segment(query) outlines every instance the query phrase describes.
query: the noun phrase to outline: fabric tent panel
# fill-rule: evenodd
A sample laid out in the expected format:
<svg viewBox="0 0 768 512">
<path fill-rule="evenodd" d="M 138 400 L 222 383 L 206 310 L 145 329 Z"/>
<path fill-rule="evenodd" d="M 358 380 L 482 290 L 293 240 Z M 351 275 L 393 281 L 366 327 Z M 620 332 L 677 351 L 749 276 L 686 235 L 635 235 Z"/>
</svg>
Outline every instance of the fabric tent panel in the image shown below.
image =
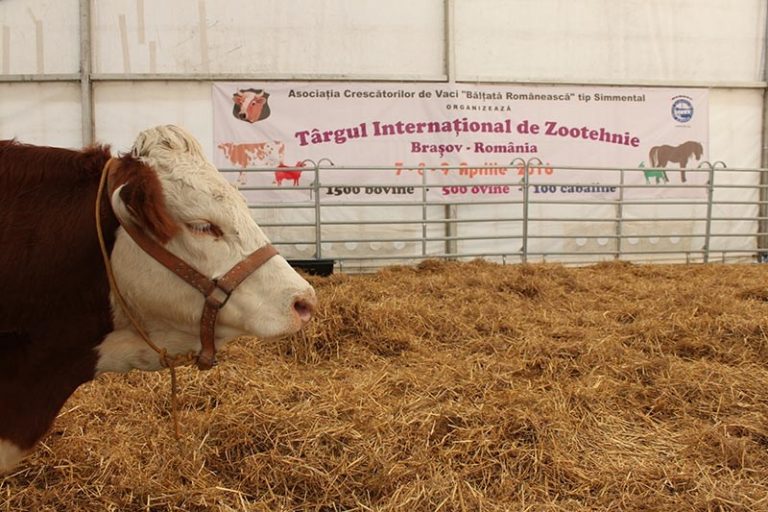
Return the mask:
<svg viewBox="0 0 768 512">
<path fill-rule="evenodd" d="M 117 0 L 94 3 L 94 71 L 98 73 L 200 73 L 339 74 L 350 76 L 365 74 L 440 76 L 443 72 L 443 5 L 441 0 L 412 1 L 394 0 L 385 3 L 374 0 L 320 0 L 309 2 L 301 0 L 227 0 L 188 2 L 151 2 L 144 0 Z"/>
<path fill-rule="evenodd" d="M 456 0 L 456 71 L 458 80 L 546 80 L 579 82 L 614 81 L 622 83 L 660 81 L 717 82 L 753 82 L 762 80 L 762 46 L 757 43 L 763 40 L 765 27 L 765 0 L 743 0 L 735 3 L 718 0 L 646 0 L 642 1 L 584 0 L 567 1 L 555 0 Z"/>
</svg>

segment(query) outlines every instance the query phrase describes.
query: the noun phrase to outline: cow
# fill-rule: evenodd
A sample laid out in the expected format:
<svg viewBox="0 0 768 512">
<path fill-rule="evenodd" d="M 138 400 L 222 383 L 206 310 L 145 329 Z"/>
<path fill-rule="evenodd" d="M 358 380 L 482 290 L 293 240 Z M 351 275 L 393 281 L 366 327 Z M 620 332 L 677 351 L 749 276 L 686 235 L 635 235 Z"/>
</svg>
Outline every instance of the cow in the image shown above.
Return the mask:
<svg viewBox="0 0 768 512">
<path fill-rule="evenodd" d="M 266 119 L 270 114 L 270 109 L 268 103 L 269 94 L 262 89 L 256 89 L 251 88 L 247 89 L 241 89 L 233 94 L 233 115 L 236 119 L 247 122 L 252 123 Z"/>
<path fill-rule="evenodd" d="M 236 144 L 229 142 L 220 143 L 217 147 L 222 151 L 227 159 L 232 165 L 240 167 L 244 169 L 250 167 L 276 167 L 282 162 L 285 154 L 285 144 L 279 141 L 269 141 L 271 142 L 249 143 Z"/>
<path fill-rule="evenodd" d="M 93 146 L 79 150 L 33 146 L 14 141 L 0 141 L 0 409 L 0 474 L 10 472 L 47 432 L 65 401 L 80 385 L 105 372 L 163 369 L 164 361 L 138 334 L 140 328 L 168 358 L 197 353 L 199 367 L 206 369 L 213 364 L 212 354 L 227 341 L 242 334 L 272 340 L 297 332 L 309 322 L 317 303 L 314 289 L 276 252 L 250 214 L 244 199 L 207 160 L 199 143 L 182 128 L 168 125 L 141 131 L 129 152 L 112 157 L 109 146 Z M 102 256 L 96 226 L 96 205 L 104 250 Z M 110 288 L 106 263 L 110 263 L 115 289 Z M 225 289 L 224 281 L 242 281 L 236 288 Z M 102 174 L 109 184 L 99 193 Z M 116 289 L 125 302 L 116 301 Z M 171 271 L 176 264 L 183 272 Z"/>
<path fill-rule="evenodd" d="M 293 168 L 282 163 L 277 167 L 284 170 L 275 170 L 275 179 L 278 186 L 282 186 L 282 181 L 287 179 L 292 181 L 293 186 L 298 186 L 302 172 L 302 168 L 306 165 L 301 161 L 296 163 Z"/>
<path fill-rule="evenodd" d="M 233 165 L 245 169 L 251 167 L 277 167 L 283 160 L 285 152 L 285 144 L 279 141 L 269 141 L 271 142 L 249 143 L 245 143 L 237 144 L 230 142 L 219 143 L 217 147 L 222 151 L 229 162 Z M 247 177 L 245 171 L 241 171 L 238 176 L 237 181 L 237 185 L 244 186 L 247 184 Z"/>
</svg>

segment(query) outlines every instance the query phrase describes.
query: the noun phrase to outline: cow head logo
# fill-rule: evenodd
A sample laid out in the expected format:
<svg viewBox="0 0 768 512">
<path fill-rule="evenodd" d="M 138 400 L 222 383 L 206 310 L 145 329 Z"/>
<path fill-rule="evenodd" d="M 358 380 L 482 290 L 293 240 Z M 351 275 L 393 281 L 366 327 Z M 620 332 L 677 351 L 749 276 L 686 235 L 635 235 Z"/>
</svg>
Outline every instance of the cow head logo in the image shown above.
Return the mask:
<svg viewBox="0 0 768 512">
<path fill-rule="evenodd" d="M 248 89 L 241 89 L 233 94 L 233 116 L 242 121 L 253 123 L 267 118 L 270 114 L 270 109 L 268 103 L 269 93 L 261 89 L 256 89 L 250 88 Z"/>
</svg>

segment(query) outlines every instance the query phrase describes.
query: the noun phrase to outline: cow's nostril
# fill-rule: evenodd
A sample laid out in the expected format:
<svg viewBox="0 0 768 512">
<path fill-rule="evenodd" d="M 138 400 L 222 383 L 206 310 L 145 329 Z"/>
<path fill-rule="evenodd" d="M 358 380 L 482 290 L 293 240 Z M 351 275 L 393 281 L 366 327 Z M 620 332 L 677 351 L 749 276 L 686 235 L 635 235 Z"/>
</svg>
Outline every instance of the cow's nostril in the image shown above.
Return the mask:
<svg viewBox="0 0 768 512">
<path fill-rule="evenodd" d="M 304 299 L 298 299 L 293 303 L 293 308 L 303 322 L 307 322 L 310 320 L 315 309 L 315 305 L 313 301 L 311 301 Z"/>
<path fill-rule="evenodd" d="M 244 112 L 240 112 L 238 115 L 238 116 L 240 119 L 244 119 L 246 118 L 246 114 Z"/>
</svg>

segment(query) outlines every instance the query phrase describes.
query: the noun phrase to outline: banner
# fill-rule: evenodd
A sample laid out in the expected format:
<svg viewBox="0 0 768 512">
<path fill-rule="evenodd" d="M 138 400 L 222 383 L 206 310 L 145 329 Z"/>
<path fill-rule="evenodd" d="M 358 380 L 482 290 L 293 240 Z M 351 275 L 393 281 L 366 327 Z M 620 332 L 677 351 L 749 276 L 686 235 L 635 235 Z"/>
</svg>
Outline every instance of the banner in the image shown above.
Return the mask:
<svg viewBox="0 0 768 512">
<path fill-rule="evenodd" d="M 253 83 L 234 82 L 213 84 L 215 164 L 244 189 L 250 201 L 312 201 L 313 190 L 299 188 L 314 185 L 314 162 L 345 169 L 320 171 L 322 201 L 422 201 L 520 200 L 527 160 L 535 159 L 528 168 L 531 198 L 618 198 L 620 182 L 625 185 L 624 198 L 658 198 L 705 197 L 707 173 L 691 172 L 708 156 L 708 93 L 706 89 L 411 83 L 275 82 Z M 601 171 L 600 167 L 626 167 L 625 173 Z M 275 169 L 268 172 L 243 172 L 250 169 Z M 565 165 L 580 169 L 561 169 Z"/>
</svg>

